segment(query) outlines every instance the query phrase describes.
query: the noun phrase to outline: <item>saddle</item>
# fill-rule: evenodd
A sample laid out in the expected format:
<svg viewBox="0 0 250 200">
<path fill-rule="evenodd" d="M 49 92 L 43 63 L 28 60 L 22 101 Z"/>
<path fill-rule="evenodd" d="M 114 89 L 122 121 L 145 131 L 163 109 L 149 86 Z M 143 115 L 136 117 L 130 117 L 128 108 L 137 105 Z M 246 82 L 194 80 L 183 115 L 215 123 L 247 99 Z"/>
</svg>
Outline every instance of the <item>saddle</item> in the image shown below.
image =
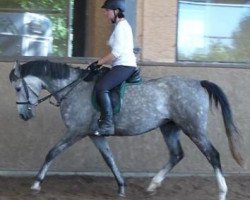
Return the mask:
<svg viewBox="0 0 250 200">
<path fill-rule="evenodd" d="M 140 84 L 142 80 L 140 74 L 140 68 L 137 68 L 135 72 L 125 81 L 124 80 L 121 84 L 114 88 L 110 91 L 110 97 L 112 104 L 113 112 L 114 114 L 119 113 L 121 108 L 124 95 L 127 86 L 136 84 Z M 104 67 L 100 68 L 97 73 L 96 71 L 94 76 L 97 76 L 96 81 L 97 81 L 109 71 L 110 69 L 106 67 Z M 96 96 L 96 92 L 93 90 L 91 99 L 93 107 L 97 110 L 100 111 L 100 108 L 97 102 Z"/>
</svg>

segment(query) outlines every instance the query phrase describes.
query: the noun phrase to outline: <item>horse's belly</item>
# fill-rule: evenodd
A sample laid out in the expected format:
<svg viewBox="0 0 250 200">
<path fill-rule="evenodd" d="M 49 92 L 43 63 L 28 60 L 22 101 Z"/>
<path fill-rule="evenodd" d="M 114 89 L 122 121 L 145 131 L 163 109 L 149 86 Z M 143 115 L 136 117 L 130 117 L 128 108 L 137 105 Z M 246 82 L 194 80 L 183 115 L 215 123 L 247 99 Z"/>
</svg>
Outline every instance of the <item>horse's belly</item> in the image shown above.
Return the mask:
<svg viewBox="0 0 250 200">
<path fill-rule="evenodd" d="M 155 112 L 153 113 L 149 113 L 145 112 L 141 113 L 135 113 L 137 112 L 129 114 L 123 113 L 114 118 L 115 124 L 115 126 L 119 135 L 139 135 L 148 132 L 157 128 L 163 124 L 167 122 L 167 118 L 160 113 Z"/>
</svg>

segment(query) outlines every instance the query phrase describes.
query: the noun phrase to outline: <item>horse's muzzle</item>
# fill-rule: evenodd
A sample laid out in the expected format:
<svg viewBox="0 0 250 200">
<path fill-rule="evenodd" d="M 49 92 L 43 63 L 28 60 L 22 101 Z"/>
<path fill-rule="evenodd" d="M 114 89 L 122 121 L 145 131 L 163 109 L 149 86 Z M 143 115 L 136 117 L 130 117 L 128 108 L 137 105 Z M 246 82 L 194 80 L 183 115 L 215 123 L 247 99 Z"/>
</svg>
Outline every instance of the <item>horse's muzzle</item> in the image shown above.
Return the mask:
<svg viewBox="0 0 250 200">
<path fill-rule="evenodd" d="M 21 116 L 19 117 L 25 121 L 28 121 L 30 119 L 28 117 L 22 114 L 18 115 Z"/>
</svg>

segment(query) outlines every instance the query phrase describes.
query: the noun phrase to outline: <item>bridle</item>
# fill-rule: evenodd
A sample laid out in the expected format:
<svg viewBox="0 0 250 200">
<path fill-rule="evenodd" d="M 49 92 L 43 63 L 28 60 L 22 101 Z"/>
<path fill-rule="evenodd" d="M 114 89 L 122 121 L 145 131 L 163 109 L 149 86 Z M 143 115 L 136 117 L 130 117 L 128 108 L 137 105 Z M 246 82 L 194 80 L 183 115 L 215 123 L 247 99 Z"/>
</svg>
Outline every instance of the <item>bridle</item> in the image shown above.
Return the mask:
<svg viewBox="0 0 250 200">
<path fill-rule="evenodd" d="M 34 104 L 35 103 L 31 103 L 30 99 L 29 90 L 37 97 L 38 97 L 38 93 L 37 95 L 32 88 L 28 86 L 27 82 L 23 79 L 25 78 L 22 78 L 22 85 L 23 85 L 26 98 L 27 101 L 20 102 L 18 101 L 15 103 L 18 105 L 35 105 L 35 106 L 39 104 L 39 99 L 38 102 Z M 31 109 L 29 106 L 28 109 Z"/>
<path fill-rule="evenodd" d="M 40 99 L 35 103 L 32 103 L 30 100 L 30 96 L 29 91 L 30 91 L 38 98 L 39 96 L 27 83 L 24 79 L 25 78 L 20 79 L 22 80 L 22 85 L 23 85 L 26 98 L 26 101 L 21 101 L 23 102 L 17 101 L 16 104 L 19 105 L 31 105 L 29 106 L 28 107 L 28 109 L 31 110 L 31 108 L 30 106 L 36 106 L 45 101 L 48 99 L 51 101 L 48 102 L 53 105 L 59 107 L 62 101 L 62 100 L 66 98 L 66 97 L 73 89 L 75 87 L 90 74 L 88 72 L 85 76 L 81 77 L 78 78 L 69 84 L 62 88 Z M 73 86 L 63 97 L 55 103 L 51 100 L 52 95 L 53 96 L 57 94 L 70 87 Z"/>
</svg>

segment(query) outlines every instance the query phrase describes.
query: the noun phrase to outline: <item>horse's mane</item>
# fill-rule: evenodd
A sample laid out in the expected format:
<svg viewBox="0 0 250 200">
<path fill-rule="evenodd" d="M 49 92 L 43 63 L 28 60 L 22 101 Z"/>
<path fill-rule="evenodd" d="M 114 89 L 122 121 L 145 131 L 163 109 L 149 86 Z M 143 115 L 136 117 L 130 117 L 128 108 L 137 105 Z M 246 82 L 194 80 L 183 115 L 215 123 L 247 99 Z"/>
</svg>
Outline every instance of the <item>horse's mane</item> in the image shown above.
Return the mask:
<svg viewBox="0 0 250 200">
<path fill-rule="evenodd" d="M 24 77 L 28 75 L 33 75 L 37 77 L 42 78 L 48 77 L 54 79 L 61 79 L 68 78 L 70 74 L 70 68 L 72 68 L 72 67 L 64 63 L 57 63 L 46 60 L 39 60 L 35 61 L 31 61 L 24 64 L 20 66 L 20 69 L 21 77 Z"/>
</svg>

